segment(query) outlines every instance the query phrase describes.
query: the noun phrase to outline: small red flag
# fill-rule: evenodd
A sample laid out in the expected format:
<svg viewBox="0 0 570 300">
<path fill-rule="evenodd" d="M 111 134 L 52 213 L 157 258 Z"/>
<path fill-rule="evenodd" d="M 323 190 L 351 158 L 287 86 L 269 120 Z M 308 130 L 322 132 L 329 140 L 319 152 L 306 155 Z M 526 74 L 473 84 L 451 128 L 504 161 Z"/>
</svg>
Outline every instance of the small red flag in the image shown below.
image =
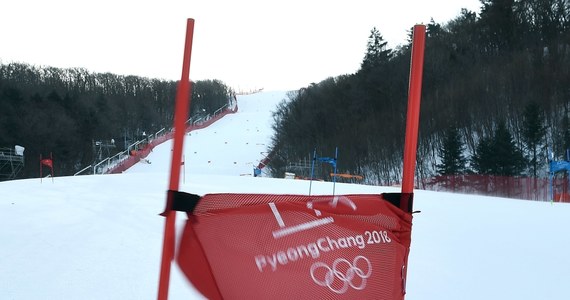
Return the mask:
<svg viewBox="0 0 570 300">
<path fill-rule="evenodd" d="M 53 168 L 53 163 L 52 159 L 43 159 L 39 162 L 41 162 L 41 164 L 51 168 Z"/>
</svg>

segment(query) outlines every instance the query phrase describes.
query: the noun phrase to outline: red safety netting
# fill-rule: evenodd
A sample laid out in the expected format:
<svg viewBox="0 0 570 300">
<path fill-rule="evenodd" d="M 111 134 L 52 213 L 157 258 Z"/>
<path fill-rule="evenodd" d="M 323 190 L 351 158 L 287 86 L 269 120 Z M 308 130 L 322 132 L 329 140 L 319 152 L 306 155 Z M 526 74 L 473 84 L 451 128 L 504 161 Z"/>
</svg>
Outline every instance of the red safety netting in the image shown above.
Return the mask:
<svg viewBox="0 0 570 300">
<path fill-rule="evenodd" d="M 320 196 L 245 194 L 209 194 L 195 200 L 176 200 L 197 202 L 188 219 L 178 248 L 177 261 L 183 272 L 195 287 L 209 299 L 403 299 L 405 292 L 405 276 L 411 236 L 412 213 L 399 209 L 401 194 Z"/>
</svg>

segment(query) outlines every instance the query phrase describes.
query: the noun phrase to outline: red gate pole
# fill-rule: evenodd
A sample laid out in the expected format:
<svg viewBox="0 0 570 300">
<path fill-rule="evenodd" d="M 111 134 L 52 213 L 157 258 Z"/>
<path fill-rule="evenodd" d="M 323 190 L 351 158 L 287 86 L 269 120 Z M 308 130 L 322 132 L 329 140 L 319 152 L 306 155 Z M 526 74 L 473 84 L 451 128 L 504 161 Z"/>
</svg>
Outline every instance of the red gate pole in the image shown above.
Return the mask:
<svg viewBox="0 0 570 300">
<path fill-rule="evenodd" d="M 50 154 L 50 159 L 52 164 L 51 166 L 51 170 L 52 184 L 54 181 L 54 172 L 53 159 L 53 155 L 51 151 Z"/>
<path fill-rule="evenodd" d="M 407 115 L 404 153 L 402 188 L 402 193 L 413 193 L 416 158 L 418 138 L 418 133 L 421 95 L 423 68 L 425 44 L 426 25 L 415 25 L 413 29 L 413 38 L 411 64 L 409 84 L 408 104 Z M 406 200 L 400 206 L 407 211 L 409 206 Z"/>
<path fill-rule="evenodd" d="M 194 19 L 187 19 L 187 25 L 183 61 L 182 76 L 177 88 L 174 123 L 174 141 L 173 152 L 171 162 L 171 168 L 169 190 L 178 192 L 180 180 L 180 171 L 185 130 L 185 123 L 188 118 L 188 113 L 190 104 L 191 86 L 189 75 L 194 27 Z M 168 298 L 168 291 L 169 285 L 171 264 L 174 257 L 175 245 L 175 223 L 176 211 L 168 209 L 168 202 L 169 200 L 167 196 L 167 208 L 163 214 L 166 218 L 165 223 L 161 265 L 158 292 L 158 300 L 164 300 Z"/>
</svg>

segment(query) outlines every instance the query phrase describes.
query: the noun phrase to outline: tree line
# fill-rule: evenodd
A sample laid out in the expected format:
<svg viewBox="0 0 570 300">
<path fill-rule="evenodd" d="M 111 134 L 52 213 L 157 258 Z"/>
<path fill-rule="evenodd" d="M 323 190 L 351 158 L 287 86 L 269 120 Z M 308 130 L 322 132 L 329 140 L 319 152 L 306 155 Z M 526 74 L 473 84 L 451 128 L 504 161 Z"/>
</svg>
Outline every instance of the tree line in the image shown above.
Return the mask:
<svg viewBox="0 0 570 300">
<path fill-rule="evenodd" d="M 570 100 L 570 0 L 482 0 L 480 13 L 463 9 L 457 17 L 443 24 L 432 21 L 427 25 L 427 30 L 417 165 L 417 177 L 426 178 L 440 174 L 454 174 L 471 173 L 512 176 L 544 176 L 548 159 L 566 159 L 566 149 L 570 148 L 569 114 Z M 334 153 L 335 146 L 339 148 L 339 172 L 363 175 L 370 184 L 392 184 L 399 181 L 401 176 L 411 47 L 411 35 L 405 44 L 393 49 L 388 48 L 379 30 L 372 28 L 360 68 L 356 73 L 332 77 L 289 94 L 274 113 L 274 135 L 272 139 L 270 170 L 278 178 L 293 165 L 311 155 L 316 148 L 319 153 Z"/>
<path fill-rule="evenodd" d="M 25 147 L 25 166 L 20 178 L 37 177 L 39 156 L 48 157 L 52 152 L 57 175 L 71 175 L 96 160 L 93 145 L 94 141 L 111 140 L 116 141 L 115 153 L 124 150 L 128 144 L 140 139 L 145 133 L 149 134 L 172 126 L 177 82 L 173 81 L 134 76 L 126 76 L 109 73 L 94 73 L 82 68 L 63 69 L 52 67 L 41 67 L 20 63 L 0 64 L 0 147 L 12 147 L 19 145 Z M 192 87 L 192 103 L 189 114 L 194 117 L 212 113 L 228 103 L 234 92 L 222 82 L 218 80 L 194 81 Z"/>
</svg>

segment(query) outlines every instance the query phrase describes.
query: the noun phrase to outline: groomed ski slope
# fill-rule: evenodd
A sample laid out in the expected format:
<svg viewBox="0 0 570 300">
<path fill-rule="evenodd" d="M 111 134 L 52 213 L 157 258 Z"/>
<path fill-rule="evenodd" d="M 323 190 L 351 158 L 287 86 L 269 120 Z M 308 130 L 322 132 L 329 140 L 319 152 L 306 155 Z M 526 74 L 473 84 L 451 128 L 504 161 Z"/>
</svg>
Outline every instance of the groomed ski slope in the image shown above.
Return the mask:
<svg viewBox="0 0 570 300">
<path fill-rule="evenodd" d="M 0 183 L 0 299 L 156 299 L 164 223 L 163 217 L 157 216 L 164 208 L 170 162 L 171 143 L 167 142 L 156 148 L 148 158 L 150 164 L 139 163 L 123 174 L 87 176 L 21 180 Z M 417 190 L 415 194 L 415 209 L 422 211 L 414 216 L 406 299 L 430 300 L 453 299 L 570 299 L 570 205 L 499 198 L 431 192 Z M 252 170 L 263 157 L 271 135 L 271 112 L 285 96 L 285 92 L 265 92 L 246 96 L 238 96 L 239 113 L 226 116 L 209 127 L 186 135 L 184 156 L 186 160 L 181 190 L 198 194 L 225 192 L 285 193 L 307 194 L 309 182 L 305 181 L 251 177 Z M 182 277 L 177 267 L 172 267 L 170 299 L 202 299 Z M 397 192 L 398 188 L 337 184 L 336 194 Z M 329 194 L 333 190 L 330 182 L 313 182 L 312 192 L 316 194 Z M 178 233 L 185 219 L 184 214 L 177 214 Z"/>
<path fill-rule="evenodd" d="M 184 144 L 185 171 L 189 174 L 240 176 L 252 176 L 254 167 L 267 155 L 267 151 L 272 134 L 271 126 L 273 122 L 272 112 L 280 101 L 287 97 L 285 92 L 266 92 L 266 93 L 238 96 L 238 113 L 228 115 L 204 129 L 193 131 L 187 135 Z M 140 163 L 127 170 L 127 173 L 169 172 L 172 144 L 172 140 L 155 148 L 152 154 L 148 159 L 150 164 Z"/>
</svg>

